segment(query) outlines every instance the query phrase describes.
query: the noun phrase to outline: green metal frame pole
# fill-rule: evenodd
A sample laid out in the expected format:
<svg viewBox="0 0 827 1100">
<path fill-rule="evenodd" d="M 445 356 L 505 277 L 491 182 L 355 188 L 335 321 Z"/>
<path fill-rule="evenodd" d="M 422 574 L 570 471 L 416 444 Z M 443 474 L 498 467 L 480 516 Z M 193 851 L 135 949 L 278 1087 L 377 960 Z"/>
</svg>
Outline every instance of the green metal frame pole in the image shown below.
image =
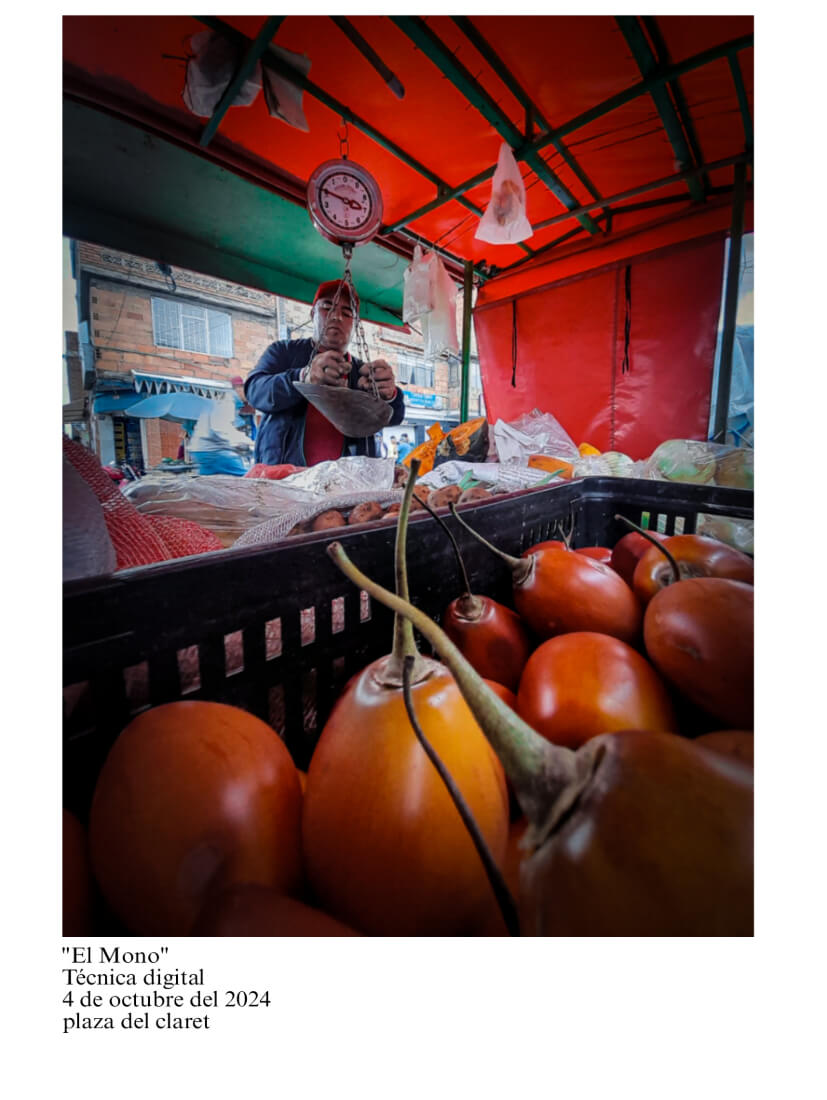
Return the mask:
<svg viewBox="0 0 827 1100">
<path fill-rule="evenodd" d="M 460 403 L 460 422 L 465 423 L 469 417 L 470 353 L 473 280 L 473 265 L 471 261 L 465 261 L 464 272 L 462 329 L 462 357 Z"/>
<path fill-rule="evenodd" d="M 262 65 L 288 80 L 365 134 L 434 185 L 441 196 L 451 189 L 446 182 L 406 152 L 393 141 L 313 82 L 272 53 L 264 52 L 261 58 Z M 209 16 L 197 16 L 198 20 L 211 29 L 222 34 L 241 48 L 249 50 L 253 44 L 248 37 L 220 19 Z M 472 202 L 462 194 L 457 194 L 457 201 L 477 216 L 483 215 L 483 209 Z M 519 242 L 519 247 L 529 255 L 533 251 L 523 242 Z"/>
<path fill-rule="evenodd" d="M 513 149 L 521 148 L 524 160 L 564 207 L 571 209 L 577 207 L 577 201 L 540 155 L 530 145 L 526 145 L 524 136 L 489 93 L 464 66 L 422 18 L 415 16 L 390 16 L 391 20 L 409 37 L 417 47 L 458 90 Z M 588 214 L 576 215 L 588 232 L 596 234 L 599 228 Z"/>
<path fill-rule="evenodd" d="M 660 85 L 651 90 L 650 93 L 675 155 L 677 163 L 682 171 L 695 167 L 691 153 L 678 116 L 666 86 Z M 639 68 L 644 79 L 654 74 L 659 66 L 636 16 L 617 16 L 616 21 Z M 703 188 L 699 180 L 695 178 L 688 178 L 687 183 L 690 194 L 695 201 L 702 201 L 704 197 Z"/>
<path fill-rule="evenodd" d="M 741 163 L 751 161 L 752 155 L 749 151 L 732 157 L 726 158 L 690 169 L 617 194 L 606 197 L 599 201 L 581 206 L 578 210 L 593 211 L 601 208 L 601 204 L 616 204 L 654 191 L 711 171 Z M 573 210 L 536 223 L 533 228 L 537 231 L 570 220 L 577 210 Z M 619 214 L 624 212 L 622 208 L 614 211 Z"/>
<path fill-rule="evenodd" d="M 753 47 L 753 36 L 749 34 L 693 56 L 678 64 L 670 66 L 604 101 L 576 117 L 514 150 L 515 159 L 524 161 L 526 150 L 539 150 L 649 92 L 653 89 L 682 75 L 722 58 L 733 56 L 742 50 Z M 428 213 L 491 178 L 497 167 L 492 166 L 460 184 L 446 189 L 435 199 L 385 228 L 384 233 L 394 231 Z"/>
<path fill-rule="evenodd" d="M 233 103 L 242 86 L 253 71 L 256 64 L 267 49 L 275 34 L 286 17 L 271 16 L 266 20 L 240 65 L 238 70 L 225 90 L 201 136 L 199 144 L 203 147 L 207 146 L 217 131 L 221 121 L 229 108 Z"/>
<path fill-rule="evenodd" d="M 725 443 L 728 418 L 739 285 L 739 280 L 744 217 L 746 164 L 740 163 L 735 166 L 735 188 L 733 200 L 729 255 L 727 269 L 723 327 L 712 442 Z"/>
<path fill-rule="evenodd" d="M 745 135 L 745 142 L 747 150 L 752 150 L 754 141 L 752 121 L 745 87 L 737 55 L 731 55 L 728 59 L 742 116 Z"/>
</svg>

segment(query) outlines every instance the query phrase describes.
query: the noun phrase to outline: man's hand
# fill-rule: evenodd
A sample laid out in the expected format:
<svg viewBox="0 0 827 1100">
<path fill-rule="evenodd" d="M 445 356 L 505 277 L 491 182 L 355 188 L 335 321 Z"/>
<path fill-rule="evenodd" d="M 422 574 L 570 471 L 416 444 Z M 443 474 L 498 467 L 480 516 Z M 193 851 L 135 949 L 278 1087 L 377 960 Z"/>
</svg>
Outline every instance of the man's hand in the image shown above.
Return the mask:
<svg viewBox="0 0 827 1100">
<path fill-rule="evenodd" d="M 311 362 L 308 380 L 311 384 L 347 388 L 350 366 L 344 356 L 337 351 L 329 350 L 316 355 Z"/>
<path fill-rule="evenodd" d="M 380 397 L 384 400 L 389 401 L 393 399 L 396 391 L 396 385 L 392 368 L 384 359 L 377 359 L 363 364 L 359 369 L 358 387 L 369 393 L 373 394 L 373 387 L 371 383 L 371 373 L 376 384 L 376 388 Z"/>
</svg>

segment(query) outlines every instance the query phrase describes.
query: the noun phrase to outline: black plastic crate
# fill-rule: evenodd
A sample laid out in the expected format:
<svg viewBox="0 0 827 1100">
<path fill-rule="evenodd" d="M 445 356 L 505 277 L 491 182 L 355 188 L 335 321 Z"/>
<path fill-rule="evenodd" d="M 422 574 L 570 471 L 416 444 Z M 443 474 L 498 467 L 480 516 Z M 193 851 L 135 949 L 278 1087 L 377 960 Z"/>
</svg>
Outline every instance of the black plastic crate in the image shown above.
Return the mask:
<svg viewBox="0 0 827 1100">
<path fill-rule="evenodd" d="M 64 665 L 64 805 L 85 820 L 96 778 L 111 744 L 133 714 L 146 707 L 183 698 L 221 701 L 240 706 L 275 724 L 299 767 L 305 768 L 335 698 L 346 680 L 370 661 L 390 651 L 393 616 L 354 587 L 329 560 L 324 548 L 335 538 L 343 544 L 354 563 L 382 585 L 393 587 L 395 523 L 390 521 L 293 538 L 274 546 L 226 551 L 125 571 L 108 578 L 65 583 L 63 607 Z M 573 547 L 614 544 L 628 529 L 613 518 L 618 513 L 667 533 L 693 533 L 699 513 L 742 519 L 753 518 L 753 494 L 742 490 L 614 478 L 588 478 L 542 489 L 528 490 L 463 507 L 463 516 L 485 537 L 515 556 L 532 544 L 571 530 Z M 461 580 L 445 533 L 426 512 L 412 514 L 408 540 L 409 583 L 414 603 L 436 619 L 460 590 Z M 498 559 L 454 524 L 473 590 L 511 604 L 510 573 Z"/>
</svg>

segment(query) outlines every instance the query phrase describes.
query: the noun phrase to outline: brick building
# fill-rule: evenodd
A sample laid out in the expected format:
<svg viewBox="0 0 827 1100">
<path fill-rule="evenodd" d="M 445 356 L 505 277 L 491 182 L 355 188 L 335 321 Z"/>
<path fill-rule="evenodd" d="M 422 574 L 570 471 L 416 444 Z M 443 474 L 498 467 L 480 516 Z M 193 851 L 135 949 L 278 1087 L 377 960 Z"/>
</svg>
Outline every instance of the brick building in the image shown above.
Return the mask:
<svg viewBox="0 0 827 1100">
<path fill-rule="evenodd" d="M 142 470 L 156 466 L 164 457 L 175 458 L 185 434 L 184 425 L 173 420 L 130 416 L 129 408 L 145 397 L 183 393 L 211 397 L 230 389 L 233 376 L 246 377 L 267 345 L 277 339 L 301 338 L 311 334 L 308 305 L 178 268 L 162 268 L 157 262 L 85 242 L 73 242 L 73 274 L 76 279 L 80 341 L 67 332 L 66 363 L 72 372 L 68 405 L 64 405 L 64 419 L 81 439 L 85 429 L 102 462 L 125 461 Z M 411 438 L 422 439 L 428 425 L 437 421 L 447 427 L 458 422 L 460 359 L 425 361 L 420 334 L 366 322 L 363 326 L 370 357 L 389 360 L 406 395 L 406 422 L 392 433 L 407 429 Z M 481 409 L 478 362 L 473 357 L 469 408 L 473 416 Z"/>
</svg>

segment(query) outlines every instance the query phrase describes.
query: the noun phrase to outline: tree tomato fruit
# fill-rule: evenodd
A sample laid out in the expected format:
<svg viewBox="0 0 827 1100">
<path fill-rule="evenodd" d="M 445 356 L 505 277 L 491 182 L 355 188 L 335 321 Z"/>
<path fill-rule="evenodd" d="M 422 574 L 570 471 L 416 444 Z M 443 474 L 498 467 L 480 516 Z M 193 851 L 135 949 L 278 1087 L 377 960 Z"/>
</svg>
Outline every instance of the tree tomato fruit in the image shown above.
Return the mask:
<svg viewBox="0 0 827 1100">
<path fill-rule="evenodd" d="M 369 935 L 461 935 L 476 912 L 487 902 L 491 888 L 478 853 L 447 790 L 414 734 L 400 689 L 388 688 L 381 680 L 388 657 L 372 663 L 349 682 L 330 715 L 311 759 L 303 808 L 302 830 L 305 864 L 310 884 L 323 910 Z M 502 857 L 508 836 L 508 801 L 503 770 L 446 667 L 428 659 L 428 675 L 412 685 L 412 700 L 419 724 L 466 799 L 496 861 Z"/>
<path fill-rule="evenodd" d="M 539 647 L 528 661 L 518 690 L 517 711 L 525 721 L 550 741 L 575 749 L 595 735 L 632 728 L 655 732 L 675 731 L 675 719 L 668 691 L 660 676 L 644 657 L 619 639 L 593 632 L 575 632 L 551 639 Z"/>
<path fill-rule="evenodd" d="M 612 567 L 612 549 L 600 546 L 590 546 L 576 549 L 575 552 L 593 559 L 600 562 L 605 565 Z"/>
<path fill-rule="evenodd" d="M 114 743 L 98 779 L 90 815 L 90 844 L 94 874 L 109 905 L 129 929 L 143 935 L 187 935 L 209 891 L 238 883 L 254 883 L 291 891 L 301 884 L 300 826 L 301 792 L 297 772 L 283 741 L 269 725 L 243 710 L 223 704 L 200 701 L 179 701 L 155 707 L 136 716 Z"/>
<path fill-rule="evenodd" d="M 86 936 L 92 933 L 94 893 L 88 849 L 87 832 L 75 815 L 64 808 L 62 827 L 62 875 L 63 879 L 62 902 L 62 932 L 64 936 L 77 937 Z"/>
<path fill-rule="evenodd" d="M 718 577 L 740 581 L 749 584 L 753 583 L 754 567 L 752 559 L 747 555 L 715 539 L 698 535 L 674 535 L 661 540 L 677 562 L 682 579 L 706 577 Z M 674 582 L 674 572 L 670 562 L 658 548 L 650 545 L 637 564 L 632 582 L 635 593 L 645 606 L 658 591 Z"/>
<path fill-rule="evenodd" d="M 687 579 L 662 589 L 648 603 L 644 621 L 644 643 L 649 658 L 662 675 L 692 702 L 720 721 L 734 728 L 749 729 L 753 724 L 753 698 L 754 682 L 753 659 L 754 595 L 752 585 L 724 578 L 704 577 Z"/>
<path fill-rule="evenodd" d="M 753 767 L 754 761 L 754 735 L 752 731 L 732 730 L 711 731 L 694 739 L 694 743 L 708 749 L 732 756 Z"/>
<path fill-rule="evenodd" d="M 219 892 L 208 899 L 191 932 L 191 936 L 288 937 L 319 937 L 354 936 L 360 934 L 329 915 L 298 900 L 289 897 L 270 887 L 248 884 L 242 884 Z"/>
<path fill-rule="evenodd" d="M 652 548 L 652 543 L 644 536 L 635 531 L 632 531 L 620 538 L 613 548 L 611 554 L 611 566 L 627 583 L 631 587 L 636 566 L 641 557 Z M 651 536 L 661 542 L 661 536 L 649 531 Z"/>
<path fill-rule="evenodd" d="M 515 611 L 487 597 L 465 595 L 451 602 L 443 616 L 443 630 L 475 669 L 483 678 L 495 680 L 516 691 L 523 668 L 534 647 L 534 643 L 525 624 Z"/>
<path fill-rule="evenodd" d="M 578 553 L 547 550 L 537 552 L 531 559 L 531 568 L 524 579 L 515 580 L 513 591 L 515 606 L 522 619 L 539 638 L 546 639 L 555 635 L 576 631 L 590 631 L 608 634 L 632 644 L 639 638 L 643 608 L 627 584 L 610 567 Z"/>
<path fill-rule="evenodd" d="M 536 544 L 523 551 L 520 556 L 524 558 L 528 557 L 532 554 L 542 550 L 549 550 L 558 549 L 568 551 L 569 547 L 565 541 L 559 540 L 548 540 Z"/>
</svg>

